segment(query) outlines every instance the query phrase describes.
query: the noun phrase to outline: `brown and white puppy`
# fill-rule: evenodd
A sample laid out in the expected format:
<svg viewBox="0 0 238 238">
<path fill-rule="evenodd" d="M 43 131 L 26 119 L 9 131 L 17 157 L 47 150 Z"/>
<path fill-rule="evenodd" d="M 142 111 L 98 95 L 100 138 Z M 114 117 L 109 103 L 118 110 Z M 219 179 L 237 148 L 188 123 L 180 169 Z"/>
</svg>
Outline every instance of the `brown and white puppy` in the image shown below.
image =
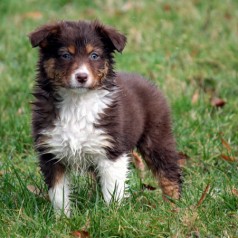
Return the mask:
<svg viewBox="0 0 238 238">
<path fill-rule="evenodd" d="M 116 73 L 113 69 L 114 62 L 113 57 L 115 51 L 122 52 L 126 43 L 126 37 L 113 28 L 105 26 L 96 21 L 91 22 L 83 21 L 63 21 L 50 25 L 45 25 L 32 32 L 29 37 L 33 47 L 39 47 L 39 57 L 36 82 L 34 90 L 34 96 L 32 120 L 34 143 L 39 154 L 40 166 L 46 182 L 49 188 L 49 196 L 57 213 L 63 210 L 66 216 L 70 216 L 70 183 L 68 173 L 72 168 L 83 171 L 93 167 L 97 173 L 105 201 L 108 203 L 113 199 L 120 201 L 123 197 L 127 188 L 126 184 L 130 152 L 135 148 L 141 153 L 148 166 L 158 180 L 164 195 L 177 199 L 180 195 L 181 183 L 181 173 L 178 163 L 178 155 L 171 129 L 170 112 L 164 97 L 154 85 L 139 75 L 126 73 Z"/>
</svg>

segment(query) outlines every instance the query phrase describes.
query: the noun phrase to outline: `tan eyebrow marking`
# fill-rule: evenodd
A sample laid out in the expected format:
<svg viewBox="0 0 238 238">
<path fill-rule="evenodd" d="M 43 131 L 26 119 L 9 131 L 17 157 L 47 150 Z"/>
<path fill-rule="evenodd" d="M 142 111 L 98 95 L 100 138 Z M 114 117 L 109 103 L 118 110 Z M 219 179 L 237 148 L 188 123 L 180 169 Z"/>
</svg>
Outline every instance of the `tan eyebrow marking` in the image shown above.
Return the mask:
<svg viewBox="0 0 238 238">
<path fill-rule="evenodd" d="M 85 48 L 86 48 L 86 51 L 89 55 L 94 49 L 94 48 L 91 44 L 87 44 Z"/>
<path fill-rule="evenodd" d="M 70 45 L 67 47 L 68 51 L 72 54 L 75 54 L 76 50 L 75 46 L 74 45 Z"/>
<path fill-rule="evenodd" d="M 57 52 L 62 53 L 68 52 L 68 48 L 66 47 L 62 47 L 58 49 L 60 50 Z"/>
</svg>

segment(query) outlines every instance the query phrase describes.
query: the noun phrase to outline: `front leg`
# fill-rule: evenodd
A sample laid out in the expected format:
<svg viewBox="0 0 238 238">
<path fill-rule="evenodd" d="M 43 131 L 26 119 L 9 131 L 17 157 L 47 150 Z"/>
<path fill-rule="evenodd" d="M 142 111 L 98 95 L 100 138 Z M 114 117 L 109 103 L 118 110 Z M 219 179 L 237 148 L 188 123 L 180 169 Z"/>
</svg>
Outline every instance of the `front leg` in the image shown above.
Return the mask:
<svg viewBox="0 0 238 238">
<path fill-rule="evenodd" d="M 123 154 L 114 161 L 104 157 L 100 158 L 99 158 L 97 166 L 98 173 L 100 180 L 101 187 L 104 199 L 108 205 L 112 200 L 114 200 L 120 202 L 124 196 L 126 191 L 127 186 L 126 183 L 128 172 L 128 170 L 129 158 L 127 154 Z"/>
<path fill-rule="evenodd" d="M 46 184 L 48 185 L 49 190 L 48 192 L 50 200 L 51 201 L 57 216 L 58 216 L 63 212 L 68 218 L 70 215 L 70 202 L 69 197 L 70 193 L 69 182 L 66 174 L 66 170 L 64 166 L 57 160 L 56 160 L 52 154 L 44 154 L 40 156 L 40 164 L 41 170 L 44 176 Z"/>
</svg>

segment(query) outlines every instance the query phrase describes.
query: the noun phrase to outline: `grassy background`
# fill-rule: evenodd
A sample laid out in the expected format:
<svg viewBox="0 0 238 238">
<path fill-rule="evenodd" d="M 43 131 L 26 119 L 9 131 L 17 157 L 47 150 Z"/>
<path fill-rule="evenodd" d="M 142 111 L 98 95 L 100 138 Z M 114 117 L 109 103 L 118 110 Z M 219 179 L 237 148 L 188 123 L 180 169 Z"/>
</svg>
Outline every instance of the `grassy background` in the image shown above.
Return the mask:
<svg viewBox="0 0 238 238">
<path fill-rule="evenodd" d="M 80 1 L 64 0 L 60 1 L 12 0 L 1 0 L 0 5 L 0 211 L 0 237 L 72 237 L 71 232 L 77 230 L 87 230 L 92 237 L 238 237 L 238 197 L 236 193 L 238 188 L 238 147 L 238 78 L 237 74 L 238 64 L 238 2 L 234 0 L 180 0 L 116 1 L 111 0 L 101 1 Z M 47 192 L 36 162 L 36 156 L 32 148 L 30 129 L 30 112 L 31 90 L 34 82 L 37 51 L 32 49 L 28 41 L 27 34 L 41 24 L 62 19 L 97 19 L 116 27 L 128 36 L 128 44 L 123 54 L 117 56 L 117 70 L 135 71 L 155 81 L 160 86 L 167 96 L 172 108 L 174 130 L 177 140 L 178 149 L 190 157 L 184 169 L 184 183 L 182 199 L 177 204 L 178 209 L 174 210 L 162 201 L 160 190 L 151 191 L 142 189 L 142 183 L 136 171 L 131 174 L 131 197 L 125 201 L 121 207 L 114 205 L 107 207 L 104 203 L 100 193 L 89 178 L 75 178 L 73 195 L 74 209 L 72 218 L 55 220 L 50 203 L 46 200 L 29 192 L 26 187 L 31 184 Z M 223 108 L 211 107 L 210 99 L 215 96 L 223 99 L 227 102 Z M 194 208 L 208 183 L 210 188 L 205 199 L 199 207 Z M 221 154 L 234 158 L 233 163 L 222 159 Z M 150 177 L 143 182 L 154 185 L 154 180 Z M 80 182 L 80 191 L 76 185 Z M 230 144 L 222 143 L 221 139 Z"/>
</svg>

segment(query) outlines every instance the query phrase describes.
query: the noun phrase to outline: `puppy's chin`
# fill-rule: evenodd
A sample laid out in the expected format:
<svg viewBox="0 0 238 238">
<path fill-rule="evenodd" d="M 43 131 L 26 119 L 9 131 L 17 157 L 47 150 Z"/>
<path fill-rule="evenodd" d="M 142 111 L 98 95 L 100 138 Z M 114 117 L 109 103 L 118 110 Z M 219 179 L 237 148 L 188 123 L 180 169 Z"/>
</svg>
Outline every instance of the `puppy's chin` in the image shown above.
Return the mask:
<svg viewBox="0 0 238 238">
<path fill-rule="evenodd" d="M 93 85 L 89 84 L 85 84 L 81 85 L 78 85 L 74 86 L 76 85 L 71 85 L 65 88 L 69 88 L 68 89 L 76 92 L 78 91 L 80 92 L 84 91 L 86 92 L 87 91 L 94 90 L 98 89 L 102 87 L 102 85 L 97 84 Z"/>
<path fill-rule="evenodd" d="M 76 87 L 72 88 L 69 88 L 69 89 L 72 93 L 79 94 L 86 93 L 91 89 L 84 87 Z"/>
<path fill-rule="evenodd" d="M 98 88 L 100 86 L 98 85 L 99 86 L 93 85 L 82 85 L 78 86 L 70 86 L 69 89 L 76 90 L 93 90 Z"/>
<path fill-rule="evenodd" d="M 79 94 L 83 94 L 93 90 L 96 90 L 101 88 L 101 86 L 97 85 L 99 86 L 76 86 L 66 85 L 63 85 L 55 87 L 55 92 L 60 91 L 58 92 L 69 94 L 67 93 Z"/>
<path fill-rule="evenodd" d="M 98 84 L 94 82 L 89 82 L 89 81 L 84 83 L 80 83 L 73 81 L 72 83 L 72 81 L 65 87 L 71 90 L 77 91 L 78 89 L 78 91 L 93 90 L 99 87 L 99 84 Z"/>
</svg>

